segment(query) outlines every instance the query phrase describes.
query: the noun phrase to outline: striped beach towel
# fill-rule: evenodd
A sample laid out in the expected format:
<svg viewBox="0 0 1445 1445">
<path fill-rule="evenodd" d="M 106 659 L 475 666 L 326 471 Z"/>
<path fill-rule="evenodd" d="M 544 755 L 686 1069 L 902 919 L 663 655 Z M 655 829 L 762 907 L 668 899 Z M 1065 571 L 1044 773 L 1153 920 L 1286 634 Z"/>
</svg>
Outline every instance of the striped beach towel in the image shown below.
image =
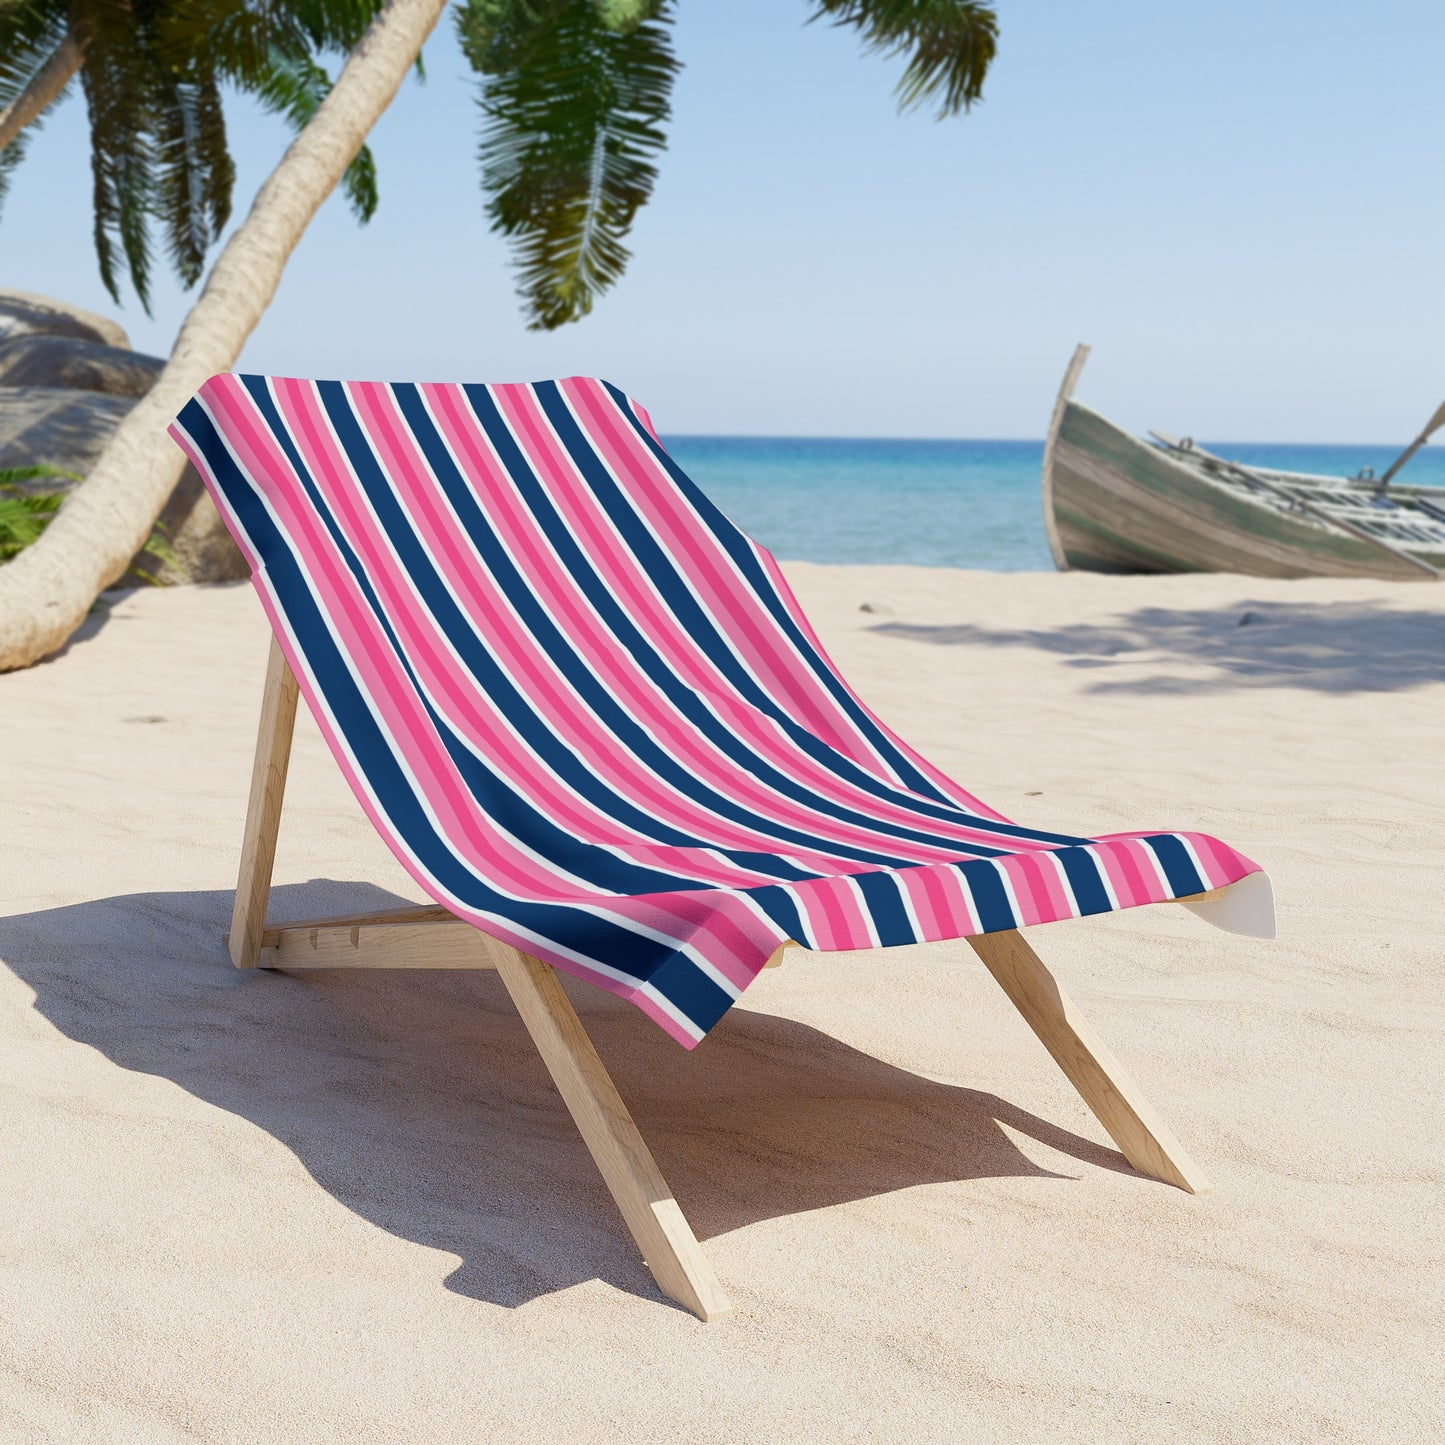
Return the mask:
<svg viewBox="0 0 1445 1445">
<path fill-rule="evenodd" d="M 1086 838 L 1018 826 L 982 803 L 904 744 L 862 704 L 831 664 L 770 554 L 739 531 L 669 458 L 644 411 L 608 382 L 584 378 L 510 385 L 348 383 L 223 374 L 208 381 L 171 430 L 202 476 L 253 570 L 255 586 L 310 708 L 364 810 L 402 863 L 431 898 L 490 935 L 632 1001 L 687 1048 L 699 1042 L 785 940 L 827 952 L 962 937 L 1200 894 L 1259 871 L 1254 863 L 1212 837 L 1190 832 L 1145 832 Z"/>
</svg>

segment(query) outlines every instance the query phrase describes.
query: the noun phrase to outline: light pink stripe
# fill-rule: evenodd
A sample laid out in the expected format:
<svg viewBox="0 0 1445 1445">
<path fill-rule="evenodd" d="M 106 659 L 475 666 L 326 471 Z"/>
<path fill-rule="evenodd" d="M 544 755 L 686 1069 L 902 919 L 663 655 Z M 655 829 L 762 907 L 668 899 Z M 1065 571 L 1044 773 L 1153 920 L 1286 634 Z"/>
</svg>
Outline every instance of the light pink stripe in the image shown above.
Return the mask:
<svg viewBox="0 0 1445 1445">
<path fill-rule="evenodd" d="M 579 483 L 572 463 L 546 426 L 530 388 L 493 388 L 501 410 L 536 466 L 545 460 L 550 495 L 596 564 L 603 568 L 615 592 L 679 674 L 688 677 L 690 660 L 707 669 L 715 666 L 706 654 L 689 652 L 698 646 L 641 580 L 636 559 L 616 541 L 595 497 Z M 731 694 L 731 684 L 721 674 L 693 683 L 707 693 L 709 702 L 739 736 L 780 770 L 841 805 L 917 831 L 930 831 L 963 843 L 981 842 L 988 846 L 1017 846 L 981 829 L 937 820 L 922 820 L 914 810 L 883 800 L 840 778 L 769 728 L 754 707 Z M 792 825 L 836 840 L 842 845 L 920 861 L 939 860 L 955 855 L 948 847 L 898 841 L 888 834 L 832 819 L 828 814 L 800 810 L 792 801 L 733 771 L 734 765 L 726 761 L 730 776 L 726 786 L 707 769 L 700 773 L 756 811 L 782 816 Z M 836 871 L 856 871 L 859 865 L 833 864 Z M 609 634 L 603 653 L 617 648 Z M 674 747 L 682 744 L 676 733 L 670 735 Z"/>
<path fill-rule="evenodd" d="M 487 500 L 499 536 L 536 576 L 539 599 L 566 629 L 570 641 L 593 661 L 600 677 L 615 693 L 631 699 L 636 716 L 670 753 L 718 790 L 765 816 L 771 813 L 781 822 L 829 837 L 830 830 L 839 848 L 869 846 L 876 851 L 896 851 L 887 836 L 831 822 L 773 793 L 719 750 L 674 710 L 626 653 L 595 619 L 579 595 L 563 590 L 559 569 L 549 566 L 535 520 L 513 493 L 509 479 L 496 474 L 488 479 Z M 678 794 L 656 791 L 642 795 L 653 783 L 645 768 L 635 767 L 616 777 L 615 786 L 670 821 L 689 828 L 708 843 L 760 851 L 782 849 L 805 864 L 834 870 L 856 866 L 844 858 L 809 851 L 805 845 L 779 842 L 771 835 L 720 819 Z M 469 436 L 467 422 L 439 400 L 437 412 L 454 453 L 476 468 L 493 466 L 479 435 Z M 588 715 L 578 719 L 575 741 L 596 744 L 598 724 Z"/>
<path fill-rule="evenodd" d="M 806 808 L 767 787 L 715 749 L 660 694 L 632 692 L 636 705 L 647 706 L 648 723 L 672 752 L 716 788 L 759 813 L 833 841 L 841 848 L 863 849 L 904 857 L 920 852 L 937 859 L 952 855 L 949 848 L 899 842 L 887 833 L 840 821 Z M 525 408 L 523 394 L 536 406 L 529 388 L 497 388 L 498 404 L 536 466 L 546 460 L 563 475 L 557 481 L 544 469 L 551 497 L 594 562 L 603 567 L 614 590 L 651 641 L 667 655 L 667 643 L 694 644 L 621 562 L 623 555 L 600 519 L 575 506 L 577 489 L 569 461 L 539 419 Z M 877 800 L 843 781 L 800 752 L 776 760 L 780 770 L 811 784 L 820 795 L 847 790 L 846 806 L 891 816 L 888 820 L 917 829 L 920 821 L 912 811 Z M 466 415 L 449 415 L 453 451 L 492 470 L 488 498 L 511 500 L 512 483 L 492 462 L 479 424 L 468 408 Z M 580 600 L 567 615 L 570 639 L 589 653 L 611 685 L 622 686 L 614 665 L 627 654 L 610 634 L 590 627 L 590 617 Z M 727 720 L 763 753 L 779 751 L 780 738 L 770 729 L 762 729 L 755 710 L 720 691 L 729 685 L 720 677 L 693 684 L 705 691 L 710 704 L 729 713 Z M 513 549 L 524 548 L 539 577 L 550 584 L 556 574 L 540 551 L 546 544 L 526 531 L 539 526 L 517 497 L 514 511 L 493 521 L 510 523 L 506 538 Z M 835 858 L 825 865 L 831 871 L 853 871 L 868 865 Z M 667 660 L 686 677 L 686 654 L 672 653 Z M 802 858 L 799 844 L 762 844 Z M 943 823 L 930 826 L 935 833 L 956 834 L 969 832 Z M 555 590 L 547 592 L 546 601 L 554 611 L 565 605 Z M 641 674 L 639 687 L 652 687 Z"/>
<path fill-rule="evenodd" d="M 298 496 L 300 485 L 268 487 L 268 498 L 279 519 L 310 561 L 319 602 L 338 643 L 388 731 L 393 749 L 405 762 L 437 817 L 441 833 L 452 841 L 470 867 L 490 873 L 496 887 L 538 900 L 570 900 L 592 890 L 571 880 L 561 883 L 549 869 L 517 852 L 465 787 L 395 650 L 309 503 Z M 361 528 L 341 477 L 350 472 L 324 429 L 314 424 L 303 406 L 294 410 L 293 439 L 311 474 L 356 545 Z M 230 423 L 240 436 L 261 424 L 258 417 L 238 408 Z M 278 402 L 291 410 L 295 400 L 287 383 L 277 383 Z"/>
<path fill-rule="evenodd" d="M 574 378 L 558 383 L 582 423 L 588 440 L 623 482 L 626 495 L 679 566 L 686 565 L 694 591 L 717 623 L 723 640 L 737 651 L 765 691 L 791 715 L 871 773 L 896 783 L 891 773 L 881 768 L 871 749 L 859 748 L 860 740 L 834 702 L 821 690 L 778 636 L 774 625 L 751 592 L 739 587 L 730 562 L 711 533 L 700 527 L 675 485 L 624 434 L 612 399 L 597 385 Z"/>
<path fill-rule="evenodd" d="M 854 703 L 898 750 L 939 788 L 944 797 L 981 818 L 1004 822 L 1013 821 L 983 803 L 919 754 L 895 733 L 849 687 L 848 692 Z M 778 563 L 771 553 L 754 542 L 753 547 L 791 618 L 834 675 L 843 681 L 839 672 L 797 600 Z"/>
<path fill-rule="evenodd" d="M 546 773 L 510 731 L 503 715 L 458 667 L 433 623 L 414 599 L 386 535 L 362 505 L 358 491 L 355 518 L 356 536 L 387 612 L 406 639 L 406 653 L 428 689 L 445 702 L 448 723 L 477 747 L 520 795 L 586 840 L 626 858 L 635 833 Z M 441 576 L 468 621 L 550 723 L 588 765 L 623 797 L 639 779 L 618 767 L 617 751 L 602 746 L 602 738 L 540 648 L 522 646 L 525 634 L 517 624 L 502 625 L 503 601 L 483 573 L 447 556 L 445 541 L 451 530 L 444 525 L 436 492 L 413 482 L 406 514 L 434 552 Z M 425 476 L 425 461 L 394 411 L 390 389 L 352 397 L 368 437 L 392 469 L 390 476 Z M 678 851 L 649 861 L 649 866 L 729 886 L 746 886 L 766 880 L 767 876 L 727 861 Z M 661 789 L 654 789 L 640 801 L 655 812 L 667 802 Z"/>
</svg>

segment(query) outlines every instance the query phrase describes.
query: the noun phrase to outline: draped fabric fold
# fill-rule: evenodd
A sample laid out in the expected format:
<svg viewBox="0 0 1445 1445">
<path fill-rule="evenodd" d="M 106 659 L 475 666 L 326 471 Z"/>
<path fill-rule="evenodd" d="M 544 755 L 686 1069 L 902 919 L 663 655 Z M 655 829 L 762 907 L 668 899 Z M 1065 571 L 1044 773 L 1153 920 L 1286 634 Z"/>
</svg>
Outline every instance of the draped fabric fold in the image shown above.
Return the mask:
<svg viewBox="0 0 1445 1445">
<path fill-rule="evenodd" d="M 855 696 L 828 659 L 771 556 L 739 531 L 671 461 L 642 409 L 607 382 L 585 378 L 507 385 L 353 383 L 225 374 L 209 380 L 172 426 L 252 567 L 254 583 L 310 708 L 359 801 L 390 848 L 430 897 L 489 934 L 632 1001 L 689 1049 L 713 1026 L 784 940 L 826 952 L 968 936 L 1201 894 L 1259 871 L 1248 859 L 1206 834 L 1156 831 L 1088 838 L 1019 827 L 984 805 L 893 735 Z"/>
</svg>

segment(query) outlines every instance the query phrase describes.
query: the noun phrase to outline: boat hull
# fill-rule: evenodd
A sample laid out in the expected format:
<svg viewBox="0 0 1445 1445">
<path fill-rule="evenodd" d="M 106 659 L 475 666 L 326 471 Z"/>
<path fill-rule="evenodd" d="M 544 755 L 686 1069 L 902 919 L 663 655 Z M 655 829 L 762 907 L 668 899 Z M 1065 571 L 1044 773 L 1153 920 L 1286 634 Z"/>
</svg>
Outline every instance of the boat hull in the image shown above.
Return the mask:
<svg viewBox="0 0 1445 1445">
<path fill-rule="evenodd" d="M 1216 483 L 1163 450 L 1144 443 L 1075 401 L 1063 400 L 1044 477 L 1045 505 L 1057 562 L 1068 568 L 1117 573 L 1228 572 L 1267 577 L 1324 576 L 1422 580 L 1428 573 L 1366 541 L 1297 515 L 1264 505 Z"/>
</svg>

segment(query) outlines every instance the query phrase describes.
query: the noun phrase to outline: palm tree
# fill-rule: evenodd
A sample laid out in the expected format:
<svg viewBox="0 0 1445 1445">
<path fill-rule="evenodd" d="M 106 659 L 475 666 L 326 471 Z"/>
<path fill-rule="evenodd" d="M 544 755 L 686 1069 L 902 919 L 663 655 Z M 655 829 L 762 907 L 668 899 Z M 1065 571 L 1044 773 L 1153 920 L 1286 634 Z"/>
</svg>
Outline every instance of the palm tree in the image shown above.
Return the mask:
<svg viewBox="0 0 1445 1445">
<path fill-rule="evenodd" d="M 32 132 L 78 78 L 86 98 L 90 127 L 95 243 L 101 277 L 114 299 L 120 300 L 116 263 L 123 257 L 136 296 L 149 312 L 150 218 L 161 220 L 172 266 L 184 286 L 192 286 L 203 272 L 207 252 L 229 219 L 235 170 L 227 145 L 221 97 L 223 83 L 253 95 L 299 130 L 313 116 L 331 83 L 316 54 L 329 50 L 349 51 L 363 35 L 381 0 L 279 0 L 260 7 L 237 0 L 0 0 L 0 202 Z M 369 219 L 376 205 L 374 162 L 364 146 L 347 170 L 342 184 L 360 220 Z"/>
<path fill-rule="evenodd" d="M 483 177 L 493 226 L 515 241 L 523 296 L 533 325 L 549 328 L 582 316 L 627 263 L 622 238 L 653 187 L 676 63 L 666 36 L 673 0 L 459 0 L 456 16 L 464 50 L 482 77 Z M 249 215 L 227 241 L 154 386 L 121 423 L 90 474 L 37 542 L 0 569 L 0 670 L 28 665 L 63 645 L 102 589 L 118 578 L 150 531 L 183 467 L 165 427 L 204 379 L 231 366 L 274 294 L 287 260 L 316 210 L 334 189 L 419 55 L 448 0 L 384 0 L 327 94 L 255 198 Z M 965 110 L 978 98 L 996 43 L 996 18 L 988 0 L 816 0 L 812 18 L 856 28 L 868 48 L 909 57 L 899 88 L 901 107 L 936 102 L 941 116 Z"/>
</svg>

